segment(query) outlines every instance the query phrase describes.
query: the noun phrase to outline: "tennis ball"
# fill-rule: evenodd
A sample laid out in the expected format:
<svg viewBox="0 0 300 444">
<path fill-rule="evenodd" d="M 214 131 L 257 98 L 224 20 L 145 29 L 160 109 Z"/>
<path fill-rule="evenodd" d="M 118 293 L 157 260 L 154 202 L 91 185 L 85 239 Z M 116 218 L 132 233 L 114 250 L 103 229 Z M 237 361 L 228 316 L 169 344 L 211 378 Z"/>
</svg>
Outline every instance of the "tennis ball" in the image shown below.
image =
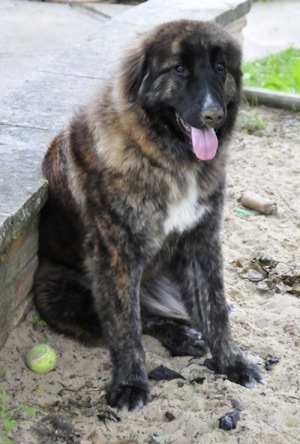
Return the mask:
<svg viewBox="0 0 300 444">
<path fill-rule="evenodd" d="M 51 371 L 55 368 L 57 361 L 57 356 L 55 350 L 51 346 L 44 344 L 37 344 L 28 351 L 25 356 L 25 361 L 27 365 L 33 372 L 41 374 L 47 373 Z"/>
</svg>

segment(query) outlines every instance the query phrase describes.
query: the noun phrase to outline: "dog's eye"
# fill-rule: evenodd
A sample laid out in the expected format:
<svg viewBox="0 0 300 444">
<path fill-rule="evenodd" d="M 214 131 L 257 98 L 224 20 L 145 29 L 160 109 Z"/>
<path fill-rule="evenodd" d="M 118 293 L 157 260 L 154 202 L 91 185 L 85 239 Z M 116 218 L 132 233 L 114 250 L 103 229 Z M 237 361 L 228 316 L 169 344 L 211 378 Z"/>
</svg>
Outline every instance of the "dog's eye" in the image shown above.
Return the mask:
<svg viewBox="0 0 300 444">
<path fill-rule="evenodd" d="M 222 63 L 218 63 L 216 67 L 219 72 L 221 72 L 225 71 L 226 67 L 225 63 L 221 62 Z"/>
<path fill-rule="evenodd" d="M 175 66 L 177 67 L 175 68 L 178 73 L 182 74 L 186 73 L 186 68 L 182 65 L 177 65 L 179 66 Z"/>
</svg>

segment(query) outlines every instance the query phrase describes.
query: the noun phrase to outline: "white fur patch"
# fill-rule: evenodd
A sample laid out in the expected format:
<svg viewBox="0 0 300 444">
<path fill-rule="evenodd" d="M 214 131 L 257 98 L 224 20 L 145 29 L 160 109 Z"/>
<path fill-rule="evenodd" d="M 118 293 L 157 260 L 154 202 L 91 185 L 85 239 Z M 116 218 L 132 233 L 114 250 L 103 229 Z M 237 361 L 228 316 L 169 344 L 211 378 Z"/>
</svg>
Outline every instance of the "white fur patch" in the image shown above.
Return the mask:
<svg viewBox="0 0 300 444">
<path fill-rule="evenodd" d="M 168 206 L 168 215 L 164 225 L 164 231 L 166 235 L 174 231 L 181 233 L 194 227 L 203 217 L 209 209 L 209 206 L 199 203 L 199 191 L 194 174 L 189 176 L 186 191 L 180 193 L 178 198 Z"/>
<path fill-rule="evenodd" d="M 207 109 L 211 107 L 214 107 L 215 105 L 211 95 L 208 89 L 207 88 L 206 94 L 204 100 L 203 109 Z"/>
</svg>

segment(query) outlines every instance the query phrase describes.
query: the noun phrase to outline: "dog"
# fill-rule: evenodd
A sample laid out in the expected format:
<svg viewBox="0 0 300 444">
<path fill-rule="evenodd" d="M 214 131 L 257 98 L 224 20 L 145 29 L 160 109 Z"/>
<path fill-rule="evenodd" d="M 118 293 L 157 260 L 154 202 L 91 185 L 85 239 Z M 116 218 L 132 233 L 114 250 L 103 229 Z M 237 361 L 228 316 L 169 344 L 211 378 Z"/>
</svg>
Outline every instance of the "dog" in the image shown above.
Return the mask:
<svg viewBox="0 0 300 444">
<path fill-rule="evenodd" d="M 227 148 L 236 118 L 241 94 L 241 51 L 236 41 L 215 23 L 181 20 L 163 24 L 144 36 L 122 61 L 118 75 L 84 108 L 77 113 L 66 130 L 57 135 L 49 147 L 43 162 L 43 173 L 49 184 L 49 198 L 41 213 L 39 263 L 34 285 L 34 303 L 42 318 L 53 328 L 85 343 L 96 345 L 103 336 L 108 345 L 113 367 L 112 381 L 107 394 L 109 406 L 131 411 L 140 410 L 150 399 L 148 381 L 141 336 L 142 332 L 160 339 L 173 355 L 203 356 L 210 349 L 214 371 L 227 375 L 229 380 L 251 388 L 264 379 L 258 367 L 245 356 L 232 338 L 224 289 L 222 255 L 220 235 L 224 197 Z"/>
</svg>

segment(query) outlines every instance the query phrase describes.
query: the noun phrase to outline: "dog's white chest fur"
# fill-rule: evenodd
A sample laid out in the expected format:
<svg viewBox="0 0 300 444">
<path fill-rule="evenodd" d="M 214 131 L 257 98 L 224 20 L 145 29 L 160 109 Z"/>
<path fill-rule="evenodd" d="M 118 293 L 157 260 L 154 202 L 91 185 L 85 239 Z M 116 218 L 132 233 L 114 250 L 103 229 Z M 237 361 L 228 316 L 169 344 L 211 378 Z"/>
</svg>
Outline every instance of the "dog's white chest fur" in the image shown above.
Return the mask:
<svg viewBox="0 0 300 444">
<path fill-rule="evenodd" d="M 181 233 L 194 227 L 202 218 L 208 210 L 208 206 L 199 203 L 199 191 L 195 176 L 191 174 L 187 179 L 187 183 L 184 190 L 174 189 L 174 196 L 176 196 L 168 206 L 167 218 L 164 223 L 164 231 L 166 235 L 174 231 Z"/>
</svg>

